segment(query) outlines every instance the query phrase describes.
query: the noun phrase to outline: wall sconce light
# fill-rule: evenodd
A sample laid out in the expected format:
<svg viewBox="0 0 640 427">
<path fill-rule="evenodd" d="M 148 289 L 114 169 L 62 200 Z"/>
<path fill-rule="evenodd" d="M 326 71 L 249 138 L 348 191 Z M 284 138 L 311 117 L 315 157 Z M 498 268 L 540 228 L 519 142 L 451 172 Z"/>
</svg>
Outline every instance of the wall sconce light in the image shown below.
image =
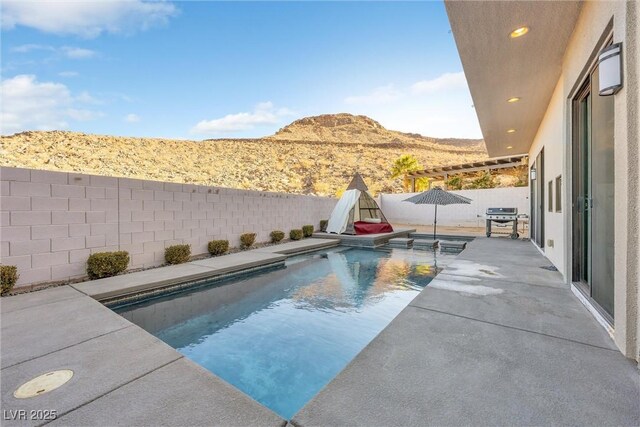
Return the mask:
<svg viewBox="0 0 640 427">
<path fill-rule="evenodd" d="M 613 95 L 619 91 L 622 87 L 622 74 L 621 53 L 622 43 L 616 43 L 607 47 L 600 52 L 598 61 L 599 67 L 599 96 L 608 96 Z"/>
<path fill-rule="evenodd" d="M 536 168 L 531 168 L 530 171 L 530 178 L 532 181 L 537 179 L 536 178 L 537 173 Z"/>
</svg>

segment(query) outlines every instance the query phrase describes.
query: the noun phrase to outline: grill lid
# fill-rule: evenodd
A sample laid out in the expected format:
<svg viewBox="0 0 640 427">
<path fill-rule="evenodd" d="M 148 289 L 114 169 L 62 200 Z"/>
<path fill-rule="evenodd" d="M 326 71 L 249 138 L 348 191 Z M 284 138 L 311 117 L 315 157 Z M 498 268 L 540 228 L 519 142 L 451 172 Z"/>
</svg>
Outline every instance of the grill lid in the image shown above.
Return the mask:
<svg viewBox="0 0 640 427">
<path fill-rule="evenodd" d="M 517 215 L 518 210 L 516 209 L 518 208 L 487 208 L 486 213 L 488 215 Z"/>
</svg>

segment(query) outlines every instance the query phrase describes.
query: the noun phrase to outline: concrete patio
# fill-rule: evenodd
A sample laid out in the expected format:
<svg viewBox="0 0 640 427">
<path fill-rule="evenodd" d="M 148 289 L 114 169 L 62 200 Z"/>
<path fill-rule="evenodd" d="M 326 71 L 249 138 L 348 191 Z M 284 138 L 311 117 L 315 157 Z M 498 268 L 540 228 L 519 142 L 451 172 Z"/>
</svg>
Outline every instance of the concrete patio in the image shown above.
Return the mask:
<svg viewBox="0 0 640 427">
<path fill-rule="evenodd" d="M 55 410 L 58 418 L 55 422 L 61 425 L 203 425 L 213 423 L 223 425 L 283 425 L 284 421 L 270 411 L 226 383 L 185 358 L 175 350 L 86 295 L 68 286 L 64 286 L 2 299 L 1 309 L 2 331 L 2 365 L 1 378 L 2 406 L 5 411 Z M 60 388 L 33 398 L 17 399 L 12 394 L 21 384 L 37 376 L 58 369 L 70 369 L 75 373 L 71 380 Z M 2 425 L 40 425 L 46 422 L 41 420 L 14 420 L 5 412 Z"/>
<path fill-rule="evenodd" d="M 559 273 L 539 268 L 550 264 L 529 242 L 498 238 L 477 238 L 373 341 L 324 389 L 293 418 L 294 425 L 469 425 L 640 425 L 640 378 L 636 364 L 623 357 L 605 331 L 586 310 L 562 281 Z"/>
<path fill-rule="evenodd" d="M 502 238 L 476 238 L 437 278 L 322 391 L 291 420 L 294 425 L 459 425 L 533 425 L 640 425 L 638 368 L 620 354 L 607 334 L 562 282 L 558 273 L 539 268 L 550 264 L 530 243 Z M 59 425 L 284 425 L 285 421 L 211 373 L 182 357 L 178 352 L 76 289 L 66 286 L 1 299 L 2 341 L 2 405 L 5 410 L 56 409 Z M 69 382 L 57 390 L 29 399 L 16 399 L 12 393 L 21 384 L 38 375 L 57 369 L 72 369 L 75 374 Z M 43 424 L 43 421 L 4 421 L 3 425 Z"/>
</svg>

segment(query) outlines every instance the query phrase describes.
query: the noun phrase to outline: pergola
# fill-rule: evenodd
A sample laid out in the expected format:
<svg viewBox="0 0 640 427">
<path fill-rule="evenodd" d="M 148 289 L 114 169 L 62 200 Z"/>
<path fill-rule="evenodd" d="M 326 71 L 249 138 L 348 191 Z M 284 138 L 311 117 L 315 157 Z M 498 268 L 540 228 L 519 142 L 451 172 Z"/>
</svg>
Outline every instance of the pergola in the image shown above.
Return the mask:
<svg viewBox="0 0 640 427">
<path fill-rule="evenodd" d="M 411 180 L 411 191 L 415 193 L 415 179 L 427 177 L 433 180 L 447 180 L 450 175 L 463 174 L 481 171 L 486 171 L 511 168 L 521 166 L 527 163 L 528 154 L 519 154 L 519 155 L 496 157 L 474 162 L 430 168 L 412 172 L 406 174 L 406 177 Z"/>
</svg>

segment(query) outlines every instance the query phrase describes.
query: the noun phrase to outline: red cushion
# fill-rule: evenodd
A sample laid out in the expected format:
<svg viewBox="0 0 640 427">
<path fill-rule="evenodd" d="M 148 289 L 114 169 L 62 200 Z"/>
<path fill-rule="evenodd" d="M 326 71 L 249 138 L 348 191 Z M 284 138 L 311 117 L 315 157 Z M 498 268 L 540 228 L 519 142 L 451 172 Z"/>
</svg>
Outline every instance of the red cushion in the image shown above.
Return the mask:
<svg viewBox="0 0 640 427">
<path fill-rule="evenodd" d="M 354 224 L 354 228 L 356 235 L 369 234 L 373 234 L 393 232 L 392 226 L 388 223 L 369 223 L 362 221 L 355 221 Z"/>
</svg>

